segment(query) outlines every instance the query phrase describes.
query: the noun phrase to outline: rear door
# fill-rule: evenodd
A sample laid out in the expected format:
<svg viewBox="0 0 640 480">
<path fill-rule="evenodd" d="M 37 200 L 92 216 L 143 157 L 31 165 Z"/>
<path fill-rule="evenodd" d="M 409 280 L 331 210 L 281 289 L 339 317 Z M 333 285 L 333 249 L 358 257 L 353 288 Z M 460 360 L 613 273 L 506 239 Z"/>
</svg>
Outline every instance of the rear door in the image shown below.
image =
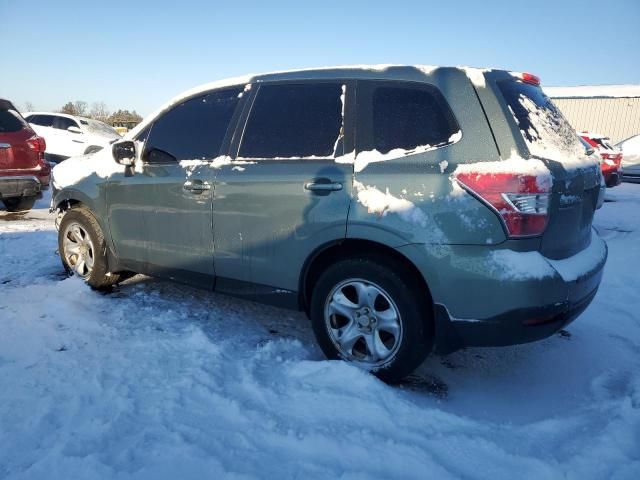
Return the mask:
<svg viewBox="0 0 640 480">
<path fill-rule="evenodd" d="M 553 188 L 549 208 L 549 219 L 547 227 L 542 238 L 541 251 L 547 258 L 558 259 L 574 255 L 590 244 L 592 223 L 597 204 L 600 182 L 599 165 L 594 161 L 587 158 L 576 132 L 538 85 L 518 80 L 514 77 L 510 77 L 497 82 L 498 87 L 515 122 L 526 147 L 532 155 L 543 160 L 553 176 Z"/>
<path fill-rule="evenodd" d="M 213 285 L 214 268 L 213 259 L 212 202 L 214 171 L 212 167 L 219 154 L 242 90 L 238 87 L 203 94 L 180 103 L 154 121 L 145 142 L 141 165 L 132 176 L 112 176 L 107 195 L 110 231 L 118 257 L 133 270 L 176 279 L 191 283 Z"/>
<path fill-rule="evenodd" d="M 336 163 L 336 158 L 347 152 L 353 152 L 352 106 L 354 85 L 350 82 L 333 80 L 259 84 L 250 90 L 251 96 L 245 123 L 234 140 L 232 151 L 237 153 L 235 160 L 216 169 L 216 182 L 213 209 L 215 256 L 217 278 L 216 289 L 237 294 L 269 294 L 281 289 L 297 291 L 299 276 L 305 261 L 316 248 L 326 242 L 344 238 L 352 186 L 353 164 Z"/>
</svg>

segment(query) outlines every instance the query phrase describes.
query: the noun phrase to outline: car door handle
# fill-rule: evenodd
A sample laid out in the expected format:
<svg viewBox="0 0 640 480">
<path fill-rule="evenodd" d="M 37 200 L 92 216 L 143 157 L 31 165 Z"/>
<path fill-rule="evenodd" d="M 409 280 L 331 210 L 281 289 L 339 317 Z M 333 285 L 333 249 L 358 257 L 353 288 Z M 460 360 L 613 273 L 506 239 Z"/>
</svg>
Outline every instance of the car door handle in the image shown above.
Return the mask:
<svg viewBox="0 0 640 480">
<path fill-rule="evenodd" d="M 343 186 L 342 183 L 336 182 L 323 182 L 315 181 L 313 182 L 309 182 L 305 183 L 304 188 L 311 191 L 322 191 L 326 192 L 337 191 L 342 190 Z"/>
<path fill-rule="evenodd" d="M 84 141 L 80 140 L 72 139 L 72 142 L 79 143 L 85 143 Z"/>
<path fill-rule="evenodd" d="M 211 188 L 210 184 L 201 180 L 187 180 L 183 185 L 183 189 L 190 192 L 195 193 L 201 193 Z"/>
</svg>

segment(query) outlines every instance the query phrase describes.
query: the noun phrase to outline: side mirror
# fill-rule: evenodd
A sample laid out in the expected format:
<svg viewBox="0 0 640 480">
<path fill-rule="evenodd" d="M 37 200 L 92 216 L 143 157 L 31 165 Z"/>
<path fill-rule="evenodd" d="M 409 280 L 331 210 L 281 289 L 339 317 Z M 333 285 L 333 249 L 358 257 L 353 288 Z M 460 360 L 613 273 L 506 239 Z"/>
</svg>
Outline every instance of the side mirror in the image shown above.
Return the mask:
<svg viewBox="0 0 640 480">
<path fill-rule="evenodd" d="M 135 143 L 132 141 L 121 141 L 115 142 L 112 146 L 112 153 L 114 160 L 118 163 L 122 165 L 129 166 L 133 166 L 135 163 L 136 154 Z"/>
<path fill-rule="evenodd" d="M 76 126 L 70 126 L 67 128 L 67 132 L 68 131 L 75 134 L 82 134 L 82 130 L 78 127 Z"/>
</svg>

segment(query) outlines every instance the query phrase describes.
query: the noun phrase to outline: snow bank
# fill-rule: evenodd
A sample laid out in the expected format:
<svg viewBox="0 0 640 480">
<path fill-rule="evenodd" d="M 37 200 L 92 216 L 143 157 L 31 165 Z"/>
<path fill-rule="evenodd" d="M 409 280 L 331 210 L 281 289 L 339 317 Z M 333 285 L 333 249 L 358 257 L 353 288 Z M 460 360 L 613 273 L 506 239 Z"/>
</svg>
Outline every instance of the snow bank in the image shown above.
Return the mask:
<svg viewBox="0 0 640 480">
<path fill-rule="evenodd" d="M 303 315 L 139 276 L 109 294 L 93 292 L 75 278 L 65 279 L 57 255 L 53 219 L 43 207 L 19 218 L 0 209 L 0 478 L 21 479 L 296 478 L 390 479 L 458 478 L 525 479 L 635 479 L 639 477 L 640 387 L 640 302 L 637 266 L 640 261 L 640 186 L 624 184 L 606 192 L 610 200 L 596 214 L 596 224 L 609 243 L 609 258 L 599 293 L 590 308 L 568 327 L 568 333 L 536 343 L 511 347 L 469 349 L 442 357 L 431 356 L 405 384 L 390 387 L 346 363 L 325 360 L 315 343 L 309 322 Z M 401 202 L 401 211 L 412 210 Z"/>
</svg>

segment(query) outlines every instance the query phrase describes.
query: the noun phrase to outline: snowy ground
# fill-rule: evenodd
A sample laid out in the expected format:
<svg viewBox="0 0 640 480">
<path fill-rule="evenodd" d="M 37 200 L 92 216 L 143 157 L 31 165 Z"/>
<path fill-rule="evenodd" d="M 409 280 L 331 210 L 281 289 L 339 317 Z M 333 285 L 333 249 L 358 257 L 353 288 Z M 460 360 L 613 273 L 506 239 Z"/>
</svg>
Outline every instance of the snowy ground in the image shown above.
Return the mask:
<svg viewBox="0 0 640 480">
<path fill-rule="evenodd" d="M 86 479 L 99 478 L 439 478 L 640 478 L 640 185 L 624 184 L 608 192 L 609 200 L 597 214 L 596 225 L 608 242 L 610 255 L 601 289 L 591 307 L 565 333 L 535 344 L 500 349 L 476 349 L 428 359 L 411 382 L 393 388 L 345 363 L 325 361 L 315 344 L 308 321 L 301 315 L 138 276 L 109 295 L 93 292 L 75 278 L 65 279 L 56 253 L 56 236 L 45 198 L 34 210 L 21 216 L 0 211 L 0 478 Z"/>
</svg>

